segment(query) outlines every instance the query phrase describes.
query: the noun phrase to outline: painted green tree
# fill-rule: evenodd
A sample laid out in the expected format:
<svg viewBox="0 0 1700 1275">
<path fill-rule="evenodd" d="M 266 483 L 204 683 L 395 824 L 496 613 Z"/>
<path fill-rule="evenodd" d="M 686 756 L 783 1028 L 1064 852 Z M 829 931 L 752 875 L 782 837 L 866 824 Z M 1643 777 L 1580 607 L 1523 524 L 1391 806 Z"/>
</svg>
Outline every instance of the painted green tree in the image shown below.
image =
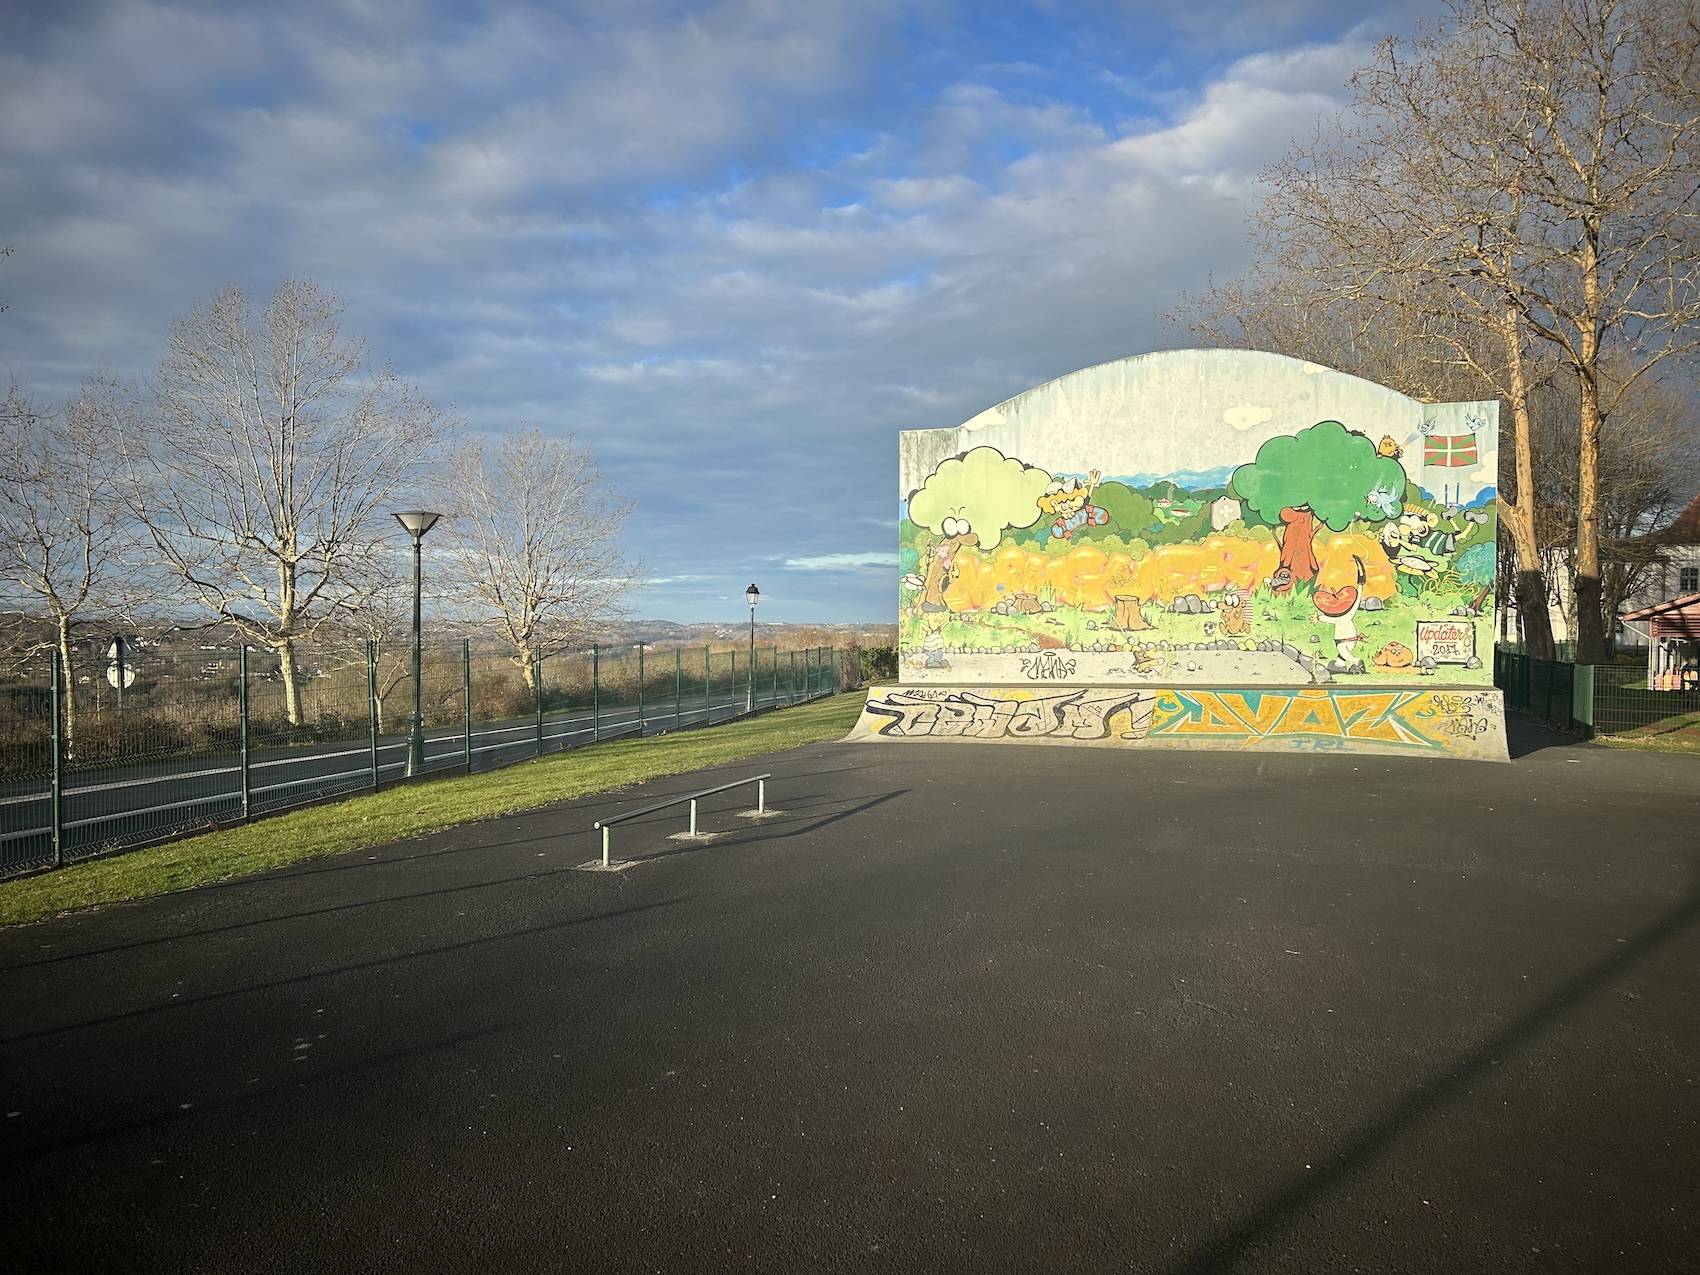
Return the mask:
<svg viewBox="0 0 1700 1275">
<path fill-rule="evenodd" d="M 1147 496 L 1118 481 L 1110 480 L 1100 483 L 1094 490 L 1092 503 L 1103 509 L 1112 521 L 1119 529 L 1133 536 L 1140 536 L 1149 531 L 1156 520 L 1154 505 Z"/>
<path fill-rule="evenodd" d="M 1344 532 L 1355 518 L 1375 524 L 1400 515 L 1408 477 L 1398 461 L 1378 454 L 1375 444 L 1363 435 L 1346 429 L 1339 421 L 1323 421 L 1291 435 L 1267 439 L 1252 463 L 1237 468 L 1230 479 L 1229 492 L 1241 502 L 1249 522 L 1252 516 L 1271 527 L 1281 527 L 1281 562 L 1293 584 L 1313 580 L 1319 568 L 1313 545 L 1318 520 L 1336 532 Z"/>
<path fill-rule="evenodd" d="M 915 524 L 942 536 L 946 518 L 964 519 L 978 536 L 981 549 L 997 548 L 1005 529 L 1029 527 L 1039 519 L 1041 511 L 1036 502 L 1052 478 L 1046 471 L 1028 466 L 1018 459 L 1008 458 L 992 447 L 977 447 L 956 458 L 945 460 L 909 499 L 909 516 Z"/>
</svg>

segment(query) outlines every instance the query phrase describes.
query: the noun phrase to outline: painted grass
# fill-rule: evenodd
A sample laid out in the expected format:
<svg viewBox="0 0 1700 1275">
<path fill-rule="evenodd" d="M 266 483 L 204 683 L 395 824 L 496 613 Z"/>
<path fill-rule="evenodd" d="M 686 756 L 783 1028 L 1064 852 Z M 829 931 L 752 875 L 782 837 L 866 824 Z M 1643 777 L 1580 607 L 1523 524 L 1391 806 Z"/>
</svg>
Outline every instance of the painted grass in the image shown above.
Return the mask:
<svg viewBox="0 0 1700 1275">
<path fill-rule="evenodd" d="M 169 893 L 305 860 L 386 843 L 472 821 L 527 810 L 648 780 L 845 736 L 858 717 L 866 695 L 855 692 L 708 729 L 602 744 L 481 774 L 440 779 L 303 810 L 165 845 L 73 865 L 38 876 L 0 883 L 0 925 L 13 925 L 113 902 Z"/>
</svg>

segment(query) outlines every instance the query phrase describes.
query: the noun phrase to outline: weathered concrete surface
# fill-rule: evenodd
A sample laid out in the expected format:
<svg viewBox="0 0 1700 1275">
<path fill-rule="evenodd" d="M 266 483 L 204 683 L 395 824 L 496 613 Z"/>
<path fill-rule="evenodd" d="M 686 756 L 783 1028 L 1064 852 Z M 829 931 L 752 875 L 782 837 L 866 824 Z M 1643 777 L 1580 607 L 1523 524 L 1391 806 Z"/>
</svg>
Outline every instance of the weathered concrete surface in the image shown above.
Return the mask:
<svg viewBox="0 0 1700 1275">
<path fill-rule="evenodd" d="M 825 745 L 185 894 L 0 933 L 0 1267 L 28 1272 L 719 1271 L 1694 1272 L 1700 1231 L 1700 758 L 1607 752 L 1519 729 L 1514 764 L 1304 755 Z M 706 849 L 678 849 L 676 817 L 622 824 L 620 854 L 655 856 L 622 874 L 585 873 L 597 817 L 758 770 L 775 771 L 770 799 L 788 815 L 756 827 L 715 806 L 702 823 L 729 834 Z"/>
<path fill-rule="evenodd" d="M 1453 757 L 1462 759 L 1504 761 L 1508 759 L 1502 693 L 1475 689 L 1278 689 L 1097 686 L 948 686 L 876 687 L 848 740 L 852 742 L 949 741 L 1056 744 L 1118 748 L 1167 748 Z"/>
</svg>

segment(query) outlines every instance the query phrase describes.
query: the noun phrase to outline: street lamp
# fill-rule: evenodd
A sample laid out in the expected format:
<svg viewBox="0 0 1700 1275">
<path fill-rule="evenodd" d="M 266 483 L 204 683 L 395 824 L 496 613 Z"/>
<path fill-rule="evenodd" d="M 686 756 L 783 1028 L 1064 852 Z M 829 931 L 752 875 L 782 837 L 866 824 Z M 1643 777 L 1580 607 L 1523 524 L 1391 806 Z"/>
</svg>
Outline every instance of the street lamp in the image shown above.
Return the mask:
<svg viewBox="0 0 1700 1275">
<path fill-rule="evenodd" d="M 758 587 L 753 583 L 747 587 L 745 597 L 750 609 L 748 684 L 746 712 L 753 712 L 753 699 L 755 644 L 755 608 L 761 596 Z"/>
<path fill-rule="evenodd" d="M 440 518 L 440 513 L 414 510 L 397 512 L 393 515 L 411 536 L 413 549 L 413 637 L 412 660 L 413 706 L 407 758 L 406 775 L 412 777 L 424 773 L 424 741 L 421 706 L 421 540 Z"/>
</svg>

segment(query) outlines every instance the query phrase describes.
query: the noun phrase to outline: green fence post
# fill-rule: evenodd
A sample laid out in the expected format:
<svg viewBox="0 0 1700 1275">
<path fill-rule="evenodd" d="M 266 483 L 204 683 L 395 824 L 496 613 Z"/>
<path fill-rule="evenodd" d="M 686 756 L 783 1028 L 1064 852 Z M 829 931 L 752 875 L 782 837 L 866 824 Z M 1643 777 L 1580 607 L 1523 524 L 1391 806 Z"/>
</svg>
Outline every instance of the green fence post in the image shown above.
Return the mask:
<svg viewBox="0 0 1700 1275">
<path fill-rule="evenodd" d="M 732 687 L 736 687 L 737 678 L 736 673 L 736 657 L 737 651 L 735 649 L 730 652 L 730 680 Z M 736 717 L 735 702 L 735 697 L 732 706 L 732 716 Z M 733 693 L 735 695 L 735 689 Z"/>
<path fill-rule="evenodd" d="M 50 693 L 52 701 L 51 716 L 51 838 L 54 868 L 62 867 L 64 862 L 63 825 L 63 711 L 61 699 L 64 680 L 59 653 L 56 649 L 51 652 Z"/>
<path fill-rule="evenodd" d="M 637 644 L 638 654 L 637 709 L 638 727 L 638 733 L 641 739 L 644 733 L 644 692 L 645 658 L 644 645 L 641 641 Z"/>
<path fill-rule="evenodd" d="M 1585 739 L 1593 735 L 1595 678 L 1595 665 L 1579 665 L 1574 667 L 1572 693 L 1571 726 L 1579 729 Z"/>
<path fill-rule="evenodd" d="M 777 707 L 779 703 L 779 663 L 778 659 L 779 649 L 776 643 L 772 648 L 773 676 L 772 707 Z"/>
<path fill-rule="evenodd" d="M 787 683 L 787 698 L 789 703 L 794 703 L 797 698 L 796 659 L 797 652 L 793 648 L 789 653 L 789 667 Z"/>
<path fill-rule="evenodd" d="M 246 822 L 251 816 L 251 760 L 248 648 L 245 643 L 239 650 L 239 757 L 241 792 L 241 817 Z"/>
<path fill-rule="evenodd" d="M 600 736 L 599 707 L 600 692 L 599 683 L 599 646 L 593 642 L 592 651 L 593 742 L 599 742 Z"/>
<path fill-rule="evenodd" d="M 675 701 L 674 728 L 677 729 L 680 723 L 682 706 L 682 647 L 675 646 Z"/>
<path fill-rule="evenodd" d="M 711 722 L 712 709 L 711 684 L 711 652 L 709 647 L 705 645 L 704 651 L 705 663 L 704 697 L 705 707 L 705 726 Z"/>
<path fill-rule="evenodd" d="M 463 638 L 463 710 L 465 766 L 468 774 L 472 773 L 473 761 L 472 712 L 471 701 L 470 664 L 470 638 Z"/>
<path fill-rule="evenodd" d="M 380 786 L 380 775 L 376 665 L 375 661 L 376 643 L 369 639 L 366 644 L 368 696 L 369 738 L 369 753 L 372 791 L 377 792 Z"/>
<path fill-rule="evenodd" d="M 543 749 L 543 677 L 544 673 L 543 658 L 540 653 L 534 656 L 534 690 L 535 746 L 536 752 L 540 755 Z"/>
</svg>

